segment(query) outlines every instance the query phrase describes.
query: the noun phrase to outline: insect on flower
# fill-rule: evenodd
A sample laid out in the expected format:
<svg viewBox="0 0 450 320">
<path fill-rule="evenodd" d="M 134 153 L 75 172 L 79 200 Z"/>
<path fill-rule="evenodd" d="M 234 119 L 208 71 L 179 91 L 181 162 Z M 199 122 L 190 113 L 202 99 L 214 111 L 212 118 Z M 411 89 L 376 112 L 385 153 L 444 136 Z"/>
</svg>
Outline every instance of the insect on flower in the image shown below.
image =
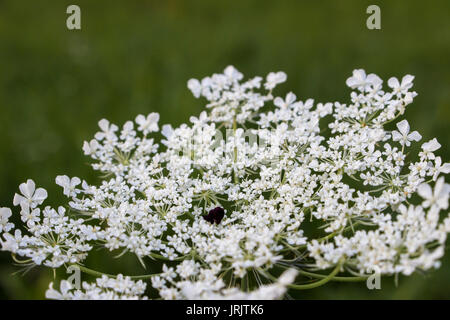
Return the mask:
<svg viewBox="0 0 450 320">
<path fill-rule="evenodd" d="M 207 221 L 213 224 L 214 223 L 219 224 L 223 218 L 225 213 L 224 209 L 220 207 L 217 207 L 209 211 L 208 215 L 204 215 L 203 218 Z"/>
</svg>

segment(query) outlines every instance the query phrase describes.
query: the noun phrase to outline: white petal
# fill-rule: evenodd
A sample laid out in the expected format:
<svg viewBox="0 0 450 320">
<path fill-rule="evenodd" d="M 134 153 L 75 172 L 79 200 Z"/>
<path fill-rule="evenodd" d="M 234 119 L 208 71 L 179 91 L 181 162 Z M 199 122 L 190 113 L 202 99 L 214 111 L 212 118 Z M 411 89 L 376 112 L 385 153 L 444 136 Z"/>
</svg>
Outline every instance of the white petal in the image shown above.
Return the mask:
<svg viewBox="0 0 450 320">
<path fill-rule="evenodd" d="M 235 67 L 230 65 L 231 66 L 227 66 L 224 71 L 224 74 L 232 80 L 235 81 L 241 80 L 243 77 L 242 73 L 239 72 Z"/>
<path fill-rule="evenodd" d="M 408 87 L 406 86 L 411 86 L 413 81 L 415 77 L 411 75 L 408 74 L 406 75 L 402 78 L 402 81 L 401 86 L 404 88 Z"/>
<path fill-rule="evenodd" d="M 99 126 L 101 130 L 105 132 L 108 131 L 109 127 L 109 121 L 105 119 L 101 119 L 98 123 Z"/>
<path fill-rule="evenodd" d="M 290 92 L 286 95 L 286 104 L 289 105 L 290 105 L 295 102 L 296 98 L 296 95 L 294 93 Z"/>
<path fill-rule="evenodd" d="M 33 180 L 29 179 L 28 179 L 26 183 L 22 183 L 19 187 L 20 190 L 23 195 L 27 198 L 31 198 L 34 192 L 35 188 L 35 184 Z"/>
<path fill-rule="evenodd" d="M 381 84 L 382 82 L 381 78 L 374 74 L 369 74 L 366 79 L 366 83 L 367 82 L 373 85 L 372 86 L 376 87 L 376 86 Z"/>
<path fill-rule="evenodd" d="M 60 175 L 55 178 L 55 183 L 60 186 L 63 187 L 65 187 L 69 185 L 70 181 L 69 177 L 65 175 Z"/>
<path fill-rule="evenodd" d="M 397 123 L 397 127 L 399 130 L 403 135 L 407 135 L 409 133 L 410 129 L 410 128 L 409 124 L 407 120 L 403 120 Z"/>
<path fill-rule="evenodd" d="M 70 183 L 72 187 L 74 187 L 80 184 L 81 182 L 81 181 L 78 177 L 74 177 L 72 178 Z"/>
<path fill-rule="evenodd" d="M 169 138 L 173 133 L 173 129 L 171 125 L 167 124 L 162 126 L 162 130 L 161 133 L 162 133 L 164 137 Z"/>
<path fill-rule="evenodd" d="M 438 204 L 439 208 L 443 209 L 444 210 L 448 209 L 448 196 L 443 196 L 445 197 L 441 197 L 437 199 L 436 203 Z"/>
<path fill-rule="evenodd" d="M 434 193 L 435 195 L 439 195 L 442 191 L 447 192 L 445 185 L 445 182 L 444 177 L 440 177 L 436 182 L 435 185 L 434 190 L 435 188 Z"/>
<path fill-rule="evenodd" d="M 349 87 L 354 89 L 355 88 L 359 86 L 360 82 L 361 81 L 357 81 L 354 77 L 349 77 L 346 81 L 346 85 Z"/>
<path fill-rule="evenodd" d="M 16 206 L 17 206 L 26 201 L 28 200 L 24 197 L 16 193 L 13 200 L 13 205 Z"/>
<path fill-rule="evenodd" d="M 282 108 L 285 104 L 282 98 L 280 97 L 278 97 L 274 99 L 274 105 L 280 108 Z"/>
<path fill-rule="evenodd" d="M 391 77 L 388 81 L 388 85 L 389 87 L 394 89 L 399 87 L 400 85 L 400 84 L 397 78 L 395 77 Z"/>
<path fill-rule="evenodd" d="M 401 134 L 397 131 L 393 131 L 392 133 L 392 137 L 393 141 L 399 141 L 403 139 L 403 135 Z"/>
<path fill-rule="evenodd" d="M 96 139 L 99 141 L 100 141 L 105 137 L 104 133 L 99 132 L 95 134 L 94 137 Z"/>
<path fill-rule="evenodd" d="M 61 280 L 60 289 L 62 294 L 65 295 L 72 289 L 72 287 L 69 281 L 63 280 L 62 282 Z"/>
<path fill-rule="evenodd" d="M 207 120 L 208 117 L 207 112 L 203 111 L 200 113 L 199 119 L 200 121 L 204 121 Z"/>
<path fill-rule="evenodd" d="M 88 142 L 86 141 L 84 141 L 82 149 L 85 155 L 89 155 L 91 152 L 92 151 Z"/>
<path fill-rule="evenodd" d="M 32 199 L 40 202 L 46 199 L 48 195 L 46 190 L 42 188 L 38 188 L 35 193 Z"/>
<path fill-rule="evenodd" d="M 450 163 L 446 163 L 442 165 L 440 169 L 441 172 L 446 174 L 450 173 Z"/>
<path fill-rule="evenodd" d="M 272 72 L 268 74 L 266 79 L 268 83 L 275 84 L 281 83 L 286 81 L 287 77 L 286 73 L 285 73 L 281 71 L 279 72 Z"/>
<path fill-rule="evenodd" d="M 412 132 L 412 133 L 408 135 L 408 139 L 411 140 L 415 141 L 419 141 L 423 138 L 422 137 L 418 132 L 419 131 L 416 131 Z"/>
<path fill-rule="evenodd" d="M 355 69 L 353 72 L 353 77 L 361 82 L 362 80 L 363 82 L 366 78 L 366 73 L 364 69 Z"/>
<path fill-rule="evenodd" d="M 433 139 L 427 142 L 422 145 L 422 149 L 429 152 L 433 152 L 437 150 L 441 147 L 441 145 L 437 140 L 436 138 Z"/>
<path fill-rule="evenodd" d="M 132 121 L 128 121 L 124 124 L 123 129 L 126 133 L 127 132 L 132 130 L 134 126 L 133 122 Z"/>
<path fill-rule="evenodd" d="M 295 269 L 288 269 L 287 271 L 283 272 L 278 279 L 278 282 L 282 285 L 286 286 L 294 282 L 295 279 L 298 273 Z"/>
<path fill-rule="evenodd" d="M 114 124 L 111 124 L 109 130 L 112 132 L 114 132 L 118 130 L 118 126 Z"/>
<path fill-rule="evenodd" d="M 160 117 L 159 113 L 157 113 L 153 112 L 148 115 L 148 120 L 153 123 L 157 123 L 159 121 Z"/>
<path fill-rule="evenodd" d="M 48 299 L 59 300 L 63 299 L 63 297 L 59 292 L 54 289 L 53 288 L 53 282 L 51 282 L 49 286 L 49 289 L 46 291 L 45 296 Z"/>
<path fill-rule="evenodd" d="M 8 208 L 2 207 L 4 208 L 0 208 L 0 218 L 3 220 L 7 220 L 10 216 L 11 218 L 12 212 L 10 208 Z"/>
<path fill-rule="evenodd" d="M 435 160 L 435 168 L 437 168 L 437 169 L 441 167 L 442 161 L 441 157 L 436 157 Z"/>
<path fill-rule="evenodd" d="M 424 184 L 419 185 L 417 191 L 420 196 L 424 199 L 431 199 L 432 197 L 432 189 L 429 185 L 424 183 Z"/>
<path fill-rule="evenodd" d="M 141 114 L 140 114 L 135 118 L 135 122 L 140 125 L 142 125 L 146 120 L 145 116 Z"/>
</svg>

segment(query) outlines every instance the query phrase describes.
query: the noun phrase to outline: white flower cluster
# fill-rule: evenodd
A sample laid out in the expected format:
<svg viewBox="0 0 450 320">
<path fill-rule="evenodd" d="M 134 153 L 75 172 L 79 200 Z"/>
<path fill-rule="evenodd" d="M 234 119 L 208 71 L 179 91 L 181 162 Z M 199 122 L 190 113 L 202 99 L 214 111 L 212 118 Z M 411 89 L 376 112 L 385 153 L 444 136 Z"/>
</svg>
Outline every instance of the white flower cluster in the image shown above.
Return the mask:
<svg viewBox="0 0 450 320">
<path fill-rule="evenodd" d="M 283 298 L 287 290 L 287 286 L 295 280 L 297 273 L 293 268 L 284 272 L 274 283 L 266 285 L 262 285 L 252 292 L 244 292 L 235 287 L 231 288 L 225 288 L 225 285 L 221 279 L 216 279 L 212 273 L 204 273 L 205 277 L 194 282 L 186 280 L 178 282 L 176 285 L 180 290 L 162 290 L 162 297 L 166 299 L 207 300 L 271 300 Z M 120 274 L 115 278 L 111 278 L 105 275 L 97 279 L 95 283 L 82 282 L 82 289 L 76 289 L 68 280 L 61 280 L 59 291 L 53 288 L 53 282 L 49 284 L 49 288 L 46 292 L 46 298 L 56 300 L 147 300 L 145 293 L 146 285 L 142 280 L 134 281 L 129 277 L 125 277 Z"/>
<path fill-rule="evenodd" d="M 95 283 L 82 282 L 82 289 L 77 289 L 69 282 L 65 280 L 61 281 L 59 291 L 53 288 L 53 283 L 50 283 L 49 288 L 46 292 L 46 298 L 56 300 L 130 300 L 147 299 L 144 295 L 146 285 L 142 280 L 134 281 L 120 274 L 115 278 L 110 278 L 106 276 L 97 279 Z"/>
<path fill-rule="evenodd" d="M 234 287 L 230 288 L 226 288 L 225 284 L 222 279 L 216 279 L 212 273 L 209 277 L 201 278 L 201 280 L 191 281 L 179 281 L 176 285 L 180 290 L 177 295 L 164 297 L 164 298 L 171 299 L 206 300 L 273 300 L 282 298 L 285 294 L 289 285 L 295 280 L 297 273 L 294 269 L 286 270 L 273 284 L 261 284 L 256 290 L 246 292 Z"/>
<path fill-rule="evenodd" d="M 20 186 L 21 194 L 14 197 L 14 205 L 20 205 L 26 236 L 10 222 L 11 211 L 3 207 L 0 212 L 1 249 L 53 268 L 70 263 L 81 263 L 95 245 L 112 251 L 133 252 L 144 265 L 149 258 L 172 262 L 164 266 L 162 274 L 152 277 L 152 284 L 164 299 L 199 298 L 280 298 L 288 287 L 296 288 L 294 272 L 287 272 L 273 284 L 268 283 L 278 268 L 296 268 L 299 272 L 337 267 L 336 272 L 344 272 L 361 277 L 378 268 L 382 274 L 410 274 L 417 270 L 438 267 L 450 226 L 450 218 L 447 211 L 450 188 L 441 175 L 450 173 L 450 165 L 434 154 L 441 146 L 436 139 L 423 143 L 418 156 L 414 157 L 408 148 L 423 137 L 404 120 L 396 122 L 396 130 L 388 130 L 386 126 L 400 117 L 417 94 L 411 90 L 414 77 L 407 74 L 401 81 L 392 77 L 385 92 L 380 77 L 356 69 L 346 83 L 352 90 L 350 104 L 334 103 L 315 103 L 310 99 L 303 102 L 290 92 L 284 98 L 272 96 L 272 90 L 287 78 L 283 72 L 271 73 L 264 79 L 259 76 L 242 83 L 243 75 L 230 65 L 223 72 L 200 80 L 190 79 L 188 85 L 195 96 L 208 99 L 207 110 L 177 128 L 162 126 L 161 146 L 156 141 L 159 115 L 155 113 L 126 122 L 121 129 L 104 119 L 99 122 L 100 130 L 92 141 L 84 143 L 83 151 L 94 160 L 93 167 L 106 177 L 100 185 L 91 185 L 76 177 L 58 176 L 55 180 L 69 199 L 69 210 L 39 209 L 47 195 L 44 189 L 36 189 L 32 180 Z M 61 295 L 75 298 L 85 293 L 70 290 L 68 283 L 61 286 Z M 95 287 L 86 287 L 88 291 L 99 292 Z M 50 296 L 59 296 L 51 289 Z M 323 279 L 326 275 L 314 274 Z"/>
<path fill-rule="evenodd" d="M 26 262 L 39 265 L 42 264 L 49 267 L 56 268 L 67 263 L 75 263 L 83 260 L 92 247 L 88 242 L 96 238 L 95 232 L 99 229 L 86 224 L 84 220 L 80 218 L 76 219 L 69 218 L 66 214 L 66 209 L 61 206 L 56 210 L 48 206 L 43 209 L 38 207 L 47 197 L 47 192 L 41 188 L 35 189 L 35 183 L 29 179 L 26 183 L 22 183 L 19 187 L 22 194 L 16 194 L 13 203 L 21 208 L 20 215 L 22 220 L 26 227 L 28 234 L 22 235 L 21 229 L 15 229 L 13 234 L 6 232 L 14 228 L 14 224 L 8 221 L 12 214 L 10 208 L 2 208 L 0 212 L 1 216 L 1 226 L 3 237 L 0 241 L 3 250 L 9 251 L 16 255 L 29 258 Z"/>
</svg>

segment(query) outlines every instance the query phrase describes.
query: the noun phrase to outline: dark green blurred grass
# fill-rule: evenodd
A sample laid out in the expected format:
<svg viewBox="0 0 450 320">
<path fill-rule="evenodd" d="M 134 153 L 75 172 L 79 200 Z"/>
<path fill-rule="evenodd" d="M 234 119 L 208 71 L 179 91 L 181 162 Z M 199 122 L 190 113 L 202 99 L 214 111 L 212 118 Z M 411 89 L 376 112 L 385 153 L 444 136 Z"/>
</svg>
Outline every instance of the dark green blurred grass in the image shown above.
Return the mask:
<svg viewBox="0 0 450 320">
<path fill-rule="evenodd" d="M 413 128 L 419 130 L 426 140 L 437 136 L 443 146 L 440 153 L 444 160 L 450 160 L 448 124 L 450 116 L 450 1 L 332 1 L 148 1 L 30 1 L 0 0 L 0 158 L 0 206 L 11 206 L 14 193 L 21 182 L 30 177 L 50 192 L 49 204 L 56 205 L 62 202 L 60 188 L 54 185 L 54 177 L 59 174 L 82 177 L 93 183 L 96 178 L 81 151 L 82 142 L 91 138 L 97 129 L 97 121 L 103 117 L 120 124 L 135 117 L 138 113 L 161 112 L 161 123 L 181 124 L 202 110 L 202 102 L 194 99 L 185 87 L 189 77 L 202 77 L 222 70 L 227 64 L 233 64 L 247 76 L 264 75 L 270 71 L 283 70 L 288 73 L 288 82 L 277 91 L 281 95 L 292 90 L 302 99 L 313 97 L 318 101 L 347 101 L 349 92 L 343 84 L 354 68 L 364 68 L 385 78 L 409 73 L 416 76 L 415 89 L 420 94 L 406 115 Z M 393 284 L 393 279 L 383 279 L 381 291 L 368 291 L 363 284 L 338 284 L 299 293 L 299 298 L 401 298 L 450 298 L 450 259 L 448 254 L 440 270 L 427 276 L 401 277 L 397 289 Z M 10 275 L 16 270 L 8 254 L 0 252 L 0 298 L 41 298 L 53 274 L 49 269 L 35 269 L 23 277 Z M 101 257 L 93 257 L 88 265 L 110 272 L 143 273 L 134 257 L 122 262 L 104 263 Z M 70 4 L 79 4 L 82 11 L 82 31 L 68 31 L 65 26 L 66 7 Z M 365 27 L 366 9 L 369 4 L 380 4 L 382 17 L 382 31 L 372 31 Z"/>
</svg>

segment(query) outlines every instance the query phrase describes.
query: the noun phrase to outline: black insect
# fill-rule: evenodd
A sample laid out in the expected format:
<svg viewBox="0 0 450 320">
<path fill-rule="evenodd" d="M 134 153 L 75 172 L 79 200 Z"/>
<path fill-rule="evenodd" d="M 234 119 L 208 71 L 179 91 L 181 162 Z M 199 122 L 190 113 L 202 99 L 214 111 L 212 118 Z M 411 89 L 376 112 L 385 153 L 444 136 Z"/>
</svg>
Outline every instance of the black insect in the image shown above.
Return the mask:
<svg viewBox="0 0 450 320">
<path fill-rule="evenodd" d="M 224 209 L 220 207 L 217 207 L 209 211 L 208 215 L 204 215 L 203 218 L 207 221 L 213 224 L 214 223 L 219 224 L 223 218 L 225 213 Z"/>
</svg>

